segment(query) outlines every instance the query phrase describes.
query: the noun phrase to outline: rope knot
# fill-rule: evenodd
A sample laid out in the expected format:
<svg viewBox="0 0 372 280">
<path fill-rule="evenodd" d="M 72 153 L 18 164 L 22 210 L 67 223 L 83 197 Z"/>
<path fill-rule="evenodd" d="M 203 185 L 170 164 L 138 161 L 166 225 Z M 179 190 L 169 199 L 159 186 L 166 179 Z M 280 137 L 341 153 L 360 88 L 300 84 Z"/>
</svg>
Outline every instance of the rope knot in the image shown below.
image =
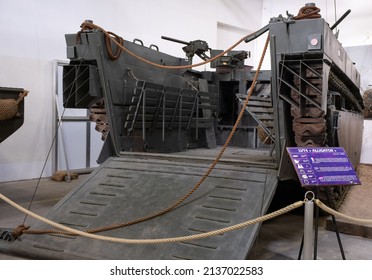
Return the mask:
<svg viewBox="0 0 372 280">
<path fill-rule="evenodd" d="M 294 17 L 295 20 L 308 19 L 319 18 L 321 17 L 320 13 L 319 15 L 320 9 L 314 5 L 306 5 L 299 10 L 298 15 Z"/>
<path fill-rule="evenodd" d="M 16 228 L 13 230 L 12 235 L 15 239 L 16 239 L 22 235 L 23 235 L 23 233 L 31 227 L 27 226 L 24 226 L 26 225 L 22 224 L 20 225 Z"/>
</svg>

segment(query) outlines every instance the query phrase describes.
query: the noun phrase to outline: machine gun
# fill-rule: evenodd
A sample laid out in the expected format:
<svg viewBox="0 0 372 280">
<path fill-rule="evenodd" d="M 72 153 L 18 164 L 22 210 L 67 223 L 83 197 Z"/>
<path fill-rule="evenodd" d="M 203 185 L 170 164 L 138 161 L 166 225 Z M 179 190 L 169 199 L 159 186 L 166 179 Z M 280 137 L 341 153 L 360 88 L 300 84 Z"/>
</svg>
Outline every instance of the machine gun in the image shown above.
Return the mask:
<svg viewBox="0 0 372 280">
<path fill-rule="evenodd" d="M 195 54 L 205 61 L 209 60 L 214 57 L 223 52 L 223 50 L 218 50 L 210 49 L 207 42 L 202 40 L 196 40 L 188 42 L 166 36 L 162 36 L 161 38 L 170 41 L 186 45 L 186 46 L 182 48 L 188 58 L 189 58 L 190 64 L 192 63 L 192 59 Z M 250 52 L 246 51 L 231 51 L 227 54 L 215 60 L 211 61 L 211 68 L 227 68 L 225 67 L 244 68 L 244 60 L 251 56 Z M 210 50 L 210 57 L 205 53 Z"/>
<path fill-rule="evenodd" d="M 177 43 L 187 45 L 182 48 L 186 55 L 189 59 L 190 63 L 191 64 L 193 56 L 196 54 L 198 56 L 202 59 L 205 60 L 209 59 L 209 56 L 205 53 L 210 50 L 210 49 L 206 41 L 200 40 L 196 40 L 188 42 L 181 40 L 165 36 L 161 36 L 162 39 L 170 41 Z"/>
</svg>

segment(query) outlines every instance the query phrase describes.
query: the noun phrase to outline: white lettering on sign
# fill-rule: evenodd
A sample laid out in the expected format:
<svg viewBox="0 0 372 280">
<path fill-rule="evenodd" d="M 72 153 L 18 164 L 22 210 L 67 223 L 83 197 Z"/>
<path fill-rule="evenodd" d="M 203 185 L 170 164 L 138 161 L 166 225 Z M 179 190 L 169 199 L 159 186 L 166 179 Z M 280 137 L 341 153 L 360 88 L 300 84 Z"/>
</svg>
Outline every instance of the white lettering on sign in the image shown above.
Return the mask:
<svg viewBox="0 0 372 280">
<path fill-rule="evenodd" d="M 328 148 L 322 148 L 318 149 L 312 149 L 312 152 L 318 153 L 316 152 L 322 153 L 327 152 L 331 153 L 336 152 L 332 149 Z"/>
</svg>

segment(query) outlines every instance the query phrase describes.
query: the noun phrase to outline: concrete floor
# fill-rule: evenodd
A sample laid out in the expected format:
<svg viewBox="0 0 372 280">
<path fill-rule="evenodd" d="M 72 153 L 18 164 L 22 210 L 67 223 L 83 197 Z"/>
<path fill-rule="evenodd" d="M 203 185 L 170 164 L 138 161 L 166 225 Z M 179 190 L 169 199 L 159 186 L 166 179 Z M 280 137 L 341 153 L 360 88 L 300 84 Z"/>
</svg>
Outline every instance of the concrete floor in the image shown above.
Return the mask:
<svg viewBox="0 0 372 280">
<path fill-rule="evenodd" d="M 296 212 L 292 212 L 263 223 L 257 240 L 250 253 L 249 259 L 262 260 L 296 260 L 298 257 L 303 231 L 303 214 L 301 210 L 296 210 Z M 41 179 L 31 210 L 41 215 L 45 215 L 52 206 L 54 205 L 77 184 L 89 175 L 79 175 L 79 179 L 68 182 L 57 182 L 47 179 Z M 322 260 L 340 260 L 342 259 L 335 232 L 326 230 L 325 225 L 326 216 L 321 216 L 319 222 L 319 233 L 318 242 L 317 259 Z M 356 236 L 340 234 L 346 257 L 349 260 L 372 260 L 372 239 L 369 239 Z M 37 180 L 27 180 L 14 182 L 0 183 L 0 192 L 16 202 L 27 208 L 35 188 L 37 184 Z M 25 215 L 2 201 L 0 201 L 0 228 L 13 228 L 24 222 Z M 19 258 L 6 255 L 0 253 L 0 259 L 4 260 L 9 259 L 19 259 Z M 26 224 L 32 224 L 32 218 L 27 217 Z M 280 194 L 274 198 L 273 205 L 280 196 Z"/>
</svg>

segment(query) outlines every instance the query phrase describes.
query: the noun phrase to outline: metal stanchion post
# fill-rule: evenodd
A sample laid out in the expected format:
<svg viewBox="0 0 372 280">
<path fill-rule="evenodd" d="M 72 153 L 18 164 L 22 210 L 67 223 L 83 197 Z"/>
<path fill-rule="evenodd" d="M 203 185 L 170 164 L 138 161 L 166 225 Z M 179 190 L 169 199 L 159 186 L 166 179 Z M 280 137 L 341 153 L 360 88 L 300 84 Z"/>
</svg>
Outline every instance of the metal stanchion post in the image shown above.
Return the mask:
<svg viewBox="0 0 372 280">
<path fill-rule="evenodd" d="M 304 255 L 303 259 L 306 260 L 311 260 L 312 258 L 312 250 L 314 234 L 313 230 L 314 210 L 314 193 L 310 191 L 309 191 L 305 193 L 305 204 L 304 225 L 304 230 L 303 247 L 303 251 Z M 307 196 L 311 193 L 312 197 L 313 198 L 309 199 L 308 200 Z"/>
</svg>

